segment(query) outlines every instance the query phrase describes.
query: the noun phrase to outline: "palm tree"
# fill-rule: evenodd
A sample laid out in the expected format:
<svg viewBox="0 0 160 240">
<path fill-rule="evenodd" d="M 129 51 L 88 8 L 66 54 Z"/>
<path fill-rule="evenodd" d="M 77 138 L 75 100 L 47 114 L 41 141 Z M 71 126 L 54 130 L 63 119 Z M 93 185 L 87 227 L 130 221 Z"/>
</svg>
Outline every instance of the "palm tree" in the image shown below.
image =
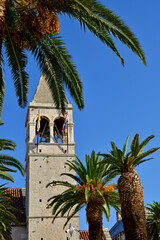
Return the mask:
<svg viewBox="0 0 160 240">
<path fill-rule="evenodd" d="M 147 226 L 148 240 L 159 240 L 160 238 L 160 202 L 155 202 L 154 200 L 153 204 L 148 204 L 147 208 L 146 206 L 147 214 Z"/>
<path fill-rule="evenodd" d="M 11 205 L 11 195 L 7 192 L 8 190 L 9 189 L 3 186 L 5 185 L 1 185 L 0 188 L 0 223 L 0 239 L 3 239 L 12 240 L 11 233 L 12 235 L 12 225 L 18 225 L 18 221 L 15 216 L 12 212 L 19 211 L 12 206 Z"/>
<path fill-rule="evenodd" d="M 69 90 L 71 95 L 79 108 L 81 110 L 84 106 L 82 91 L 82 84 L 75 67 L 72 63 L 71 58 L 66 49 L 61 37 L 58 33 L 59 29 L 58 15 L 64 14 L 79 20 L 81 26 L 86 27 L 115 53 L 120 59 L 123 65 L 124 61 L 117 49 L 112 38 L 112 36 L 119 39 L 124 44 L 132 50 L 142 61 L 146 65 L 144 53 L 139 42 L 128 26 L 117 16 L 110 10 L 106 8 L 96 0 L 51 0 L 47 1 L 37 0 L 0 0 L 0 7 L 1 10 L 0 15 L 0 103 L 3 102 L 5 87 L 2 68 L 4 64 L 2 50 L 2 45 L 4 47 L 10 68 L 11 67 L 13 79 L 19 104 L 21 107 L 25 107 L 27 103 L 28 85 L 28 75 L 25 70 L 27 62 L 27 56 L 25 50 L 29 50 L 35 58 L 41 71 L 44 75 L 46 80 L 48 83 L 57 107 L 62 109 L 62 113 L 64 113 L 66 100 L 64 89 L 64 84 Z"/>
<path fill-rule="evenodd" d="M 60 175 L 69 177 L 72 181 L 75 180 L 78 184 L 72 184 L 68 182 L 60 181 L 53 181 L 46 186 L 58 186 L 58 185 L 67 187 L 67 189 L 62 193 L 52 197 L 48 200 L 49 204 L 48 208 L 49 207 L 53 208 L 52 213 L 54 216 L 53 222 L 60 213 L 62 217 L 67 214 L 67 220 L 64 226 L 65 227 L 68 222 L 78 211 L 84 207 L 86 207 L 86 214 L 87 220 L 89 224 L 89 236 L 90 240 L 98 240 L 102 239 L 102 213 L 104 213 L 108 221 L 109 220 L 110 212 L 110 206 L 114 207 L 115 209 L 119 211 L 119 201 L 118 194 L 119 193 L 115 192 L 116 186 L 107 184 L 112 180 L 113 176 L 111 175 L 106 175 L 106 172 L 110 166 L 106 164 L 104 168 L 102 165 L 98 165 L 101 161 L 100 156 L 96 156 L 94 151 L 92 151 L 91 156 L 87 155 L 85 157 L 86 166 L 82 163 L 80 159 L 76 156 L 76 160 L 72 161 L 67 161 L 66 163 L 69 167 L 69 169 L 74 171 L 77 175 L 70 173 L 64 173 Z"/>
<path fill-rule="evenodd" d="M 12 157 L 5 154 L 0 154 L 0 178 L 6 180 L 14 182 L 14 178 L 7 172 L 18 172 L 16 171 L 19 170 L 23 176 L 24 174 L 24 168 L 22 164 L 19 161 Z M 14 151 L 16 147 L 16 145 L 13 141 L 5 139 L 0 139 L 0 151 L 6 150 L 10 150 Z M 4 124 L 1 120 L 0 122 L 0 125 Z M 12 169 L 12 167 L 17 169 L 17 170 L 16 170 Z"/>
<path fill-rule="evenodd" d="M 160 148 L 153 148 L 145 152 L 142 152 L 147 144 L 154 136 L 152 135 L 148 137 L 143 141 L 139 144 L 139 136 L 140 135 L 136 134 L 133 139 L 130 146 L 130 150 L 127 154 L 128 136 L 122 151 L 118 148 L 114 142 L 111 142 L 112 150 L 107 154 L 99 154 L 104 157 L 103 164 L 112 164 L 108 171 L 114 174 L 120 175 L 120 178 L 118 180 L 118 188 L 121 205 L 121 210 L 123 223 L 125 232 L 126 240 L 147 240 L 146 222 L 145 211 L 144 207 L 143 194 L 142 186 L 138 175 L 136 171 L 135 172 L 135 167 L 146 161 L 151 160 L 144 157 L 146 157 L 159 149 Z"/>
</svg>

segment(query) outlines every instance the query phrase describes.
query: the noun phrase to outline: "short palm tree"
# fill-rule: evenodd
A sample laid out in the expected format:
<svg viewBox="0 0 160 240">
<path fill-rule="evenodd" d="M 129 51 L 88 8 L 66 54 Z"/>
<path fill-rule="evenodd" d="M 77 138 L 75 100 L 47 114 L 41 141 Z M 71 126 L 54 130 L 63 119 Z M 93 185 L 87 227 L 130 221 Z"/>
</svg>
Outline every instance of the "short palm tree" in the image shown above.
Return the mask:
<svg viewBox="0 0 160 240">
<path fill-rule="evenodd" d="M 23 176 L 24 174 L 24 168 L 22 164 L 19 161 L 12 157 L 5 154 L 0 154 L 0 178 L 6 180 L 8 180 L 14 182 L 14 178 L 7 172 L 18 172 L 16 171 L 19 170 Z M 0 151 L 7 150 L 15 150 L 16 146 L 16 145 L 13 141 L 5 139 L 0 139 Z M 0 121 L 0 125 L 4 124 L 2 123 L 4 122 Z M 12 168 L 16 168 L 17 170 L 15 170 Z"/>
<path fill-rule="evenodd" d="M 48 184 L 48 186 L 65 186 L 67 190 L 57 195 L 52 197 L 48 200 L 49 204 L 49 207 L 53 208 L 52 212 L 54 216 L 54 220 L 60 214 L 62 217 L 67 214 L 67 220 L 65 226 L 68 222 L 78 211 L 84 207 L 86 207 L 86 214 L 87 220 L 89 224 L 89 240 L 102 240 L 102 213 L 104 213 L 108 221 L 109 220 L 110 212 L 110 206 L 114 207 L 118 212 L 120 204 L 119 202 L 118 193 L 114 190 L 116 189 L 115 185 L 108 185 L 111 180 L 113 179 L 113 175 L 107 175 L 106 172 L 110 166 L 108 165 L 103 166 L 97 164 L 101 162 L 100 157 L 95 155 L 93 150 L 90 157 L 88 154 L 85 158 L 86 166 L 82 163 L 80 159 L 76 156 L 76 160 L 72 161 L 67 161 L 65 165 L 68 165 L 70 170 L 74 171 L 77 175 L 70 173 L 64 173 L 60 175 L 69 177 L 72 181 L 74 180 L 78 183 L 72 184 L 65 181 L 54 181 Z"/>
<path fill-rule="evenodd" d="M 147 208 L 146 206 L 147 214 L 147 226 L 148 240 L 159 240 L 160 238 L 160 202 L 155 202 L 154 200 L 153 204 L 148 204 Z"/>
<path fill-rule="evenodd" d="M 4 64 L 2 50 L 2 46 L 4 46 L 5 53 L 10 67 L 11 67 L 13 79 L 19 104 L 21 107 L 25 107 L 27 103 L 28 85 L 28 75 L 25 70 L 27 59 L 26 50 L 30 51 L 35 58 L 52 92 L 57 108 L 61 108 L 63 113 L 65 110 L 66 99 L 64 91 L 64 84 L 69 90 L 71 95 L 79 108 L 81 110 L 84 106 L 82 91 L 82 85 L 75 67 L 72 63 L 71 58 L 66 49 L 59 33 L 59 28 L 58 15 L 64 14 L 79 20 L 81 26 L 86 27 L 114 52 L 120 59 L 123 65 L 124 61 L 120 55 L 113 41 L 112 36 L 119 39 L 124 44 L 131 49 L 134 53 L 138 55 L 144 64 L 146 64 L 144 53 L 137 39 L 128 26 L 117 16 L 110 10 L 106 8 L 96 0 L 51 0 L 47 1 L 37 0 L 0 0 L 0 7 L 1 10 L 0 15 L 0 103 L 3 102 L 5 86 L 3 76 L 3 66 Z"/>
<path fill-rule="evenodd" d="M 143 141 L 139 144 L 139 136 L 140 135 L 136 134 L 133 139 L 130 146 L 130 150 L 127 154 L 128 136 L 122 151 L 118 148 L 114 142 L 111 142 L 112 150 L 107 154 L 99 154 L 104 157 L 103 164 L 112 164 L 108 172 L 119 175 L 121 176 L 118 180 L 118 188 L 121 205 L 121 210 L 123 223 L 125 232 L 126 240 L 147 240 L 146 222 L 145 211 L 144 207 L 143 194 L 142 186 L 138 175 L 134 168 L 140 164 L 151 159 L 146 159 L 147 156 L 158 150 L 158 148 L 153 148 L 143 153 L 144 148 L 147 144 L 154 136 L 152 135 L 148 137 Z"/>
<path fill-rule="evenodd" d="M 12 235 L 12 226 L 14 225 L 18 225 L 19 223 L 15 216 L 12 212 L 19 211 L 12 206 L 11 205 L 11 196 L 8 192 L 7 194 L 8 188 L 4 187 L 4 185 L 1 185 L 0 188 L 0 239 L 12 240 L 11 233 Z"/>
</svg>

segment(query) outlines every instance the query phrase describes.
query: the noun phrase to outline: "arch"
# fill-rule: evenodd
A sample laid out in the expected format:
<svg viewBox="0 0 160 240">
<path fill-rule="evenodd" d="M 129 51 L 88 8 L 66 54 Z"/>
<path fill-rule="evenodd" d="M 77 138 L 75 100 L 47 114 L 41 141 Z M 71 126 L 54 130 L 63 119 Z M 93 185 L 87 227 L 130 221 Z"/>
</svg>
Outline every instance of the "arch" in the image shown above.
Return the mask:
<svg viewBox="0 0 160 240">
<path fill-rule="evenodd" d="M 49 123 L 50 121 L 50 120 L 47 116 L 43 115 L 42 114 L 41 118 L 46 119 Z M 37 121 L 38 117 L 37 117 L 36 121 Z"/>
<path fill-rule="evenodd" d="M 67 130 L 66 128 L 62 133 L 62 129 L 65 118 L 63 117 L 58 117 L 56 118 L 55 118 L 54 122 L 53 131 L 54 141 L 58 143 L 62 143 L 66 142 Z"/>
<path fill-rule="evenodd" d="M 40 123 L 38 127 L 38 119 L 37 117 L 36 124 L 36 129 L 37 141 L 40 142 L 50 142 L 50 132 L 49 119 L 45 116 L 41 116 Z"/>
</svg>

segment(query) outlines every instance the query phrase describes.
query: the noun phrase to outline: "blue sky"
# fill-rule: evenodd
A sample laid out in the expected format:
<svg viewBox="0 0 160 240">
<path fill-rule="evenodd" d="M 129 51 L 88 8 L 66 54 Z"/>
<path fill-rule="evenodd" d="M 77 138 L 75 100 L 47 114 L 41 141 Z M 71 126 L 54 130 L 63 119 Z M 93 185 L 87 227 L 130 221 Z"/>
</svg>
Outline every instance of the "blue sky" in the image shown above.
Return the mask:
<svg viewBox="0 0 160 240">
<path fill-rule="evenodd" d="M 90 154 L 92 150 L 104 153 L 110 150 L 110 140 L 115 141 L 118 146 L 122 147 L 127 136 L 132 139 L 135 133 L 140 133 L 140 141 L 153 133 L 156 137 L 148 144 L 148 148 L 156 147 L 160 146 L 160 96 L 159 92 L 160 86 L 160 32 L 159 25 L 160 17 L 159 13 L 160 9 L 160 2 L 156 0 L 152 3 L 144 0 L 134 0 L 129 1 L 125 0 L 102 0 L 103 3 L 123 19 L 136 35 L 140 41 L 146 55 L 147 67 L 144 66 L 138 57 L 118 41 L 116 41 L 118 49 L 125 60 L 125 67 L 122 66 L 116 55 L 97 39 L 88 32 L 81 31 L 79 23 L 72 19 L 65 17 L 60 17 L 60 31 L 73 60 L 76 65 L 83 83 L 84 92 L 85 108 L 83 111 L 79 111 L 67 92 L 67 97 L 74 107 L 75 138 L 76 146 L 76 153 L 83 161 L 85 154 Z M 9 69 L 6 68 L 5 76 L 6 86 L 6 94 L 2 117 L 6 124 L 1 127 L 1 137 L 12 139 L 17 144 L 17 148 L 15 152 L 10 154 L 25 164 L 25 120 L 27 109 L 19 109 Z M 160 150 L 153 154 L 154 159 L 142 165 L 137 168 L 144 190 L 144 198 L 145 204 L 155 201 L 160 201 L 159 184 L 160 177 L 159 173 L 160 163 Z M 32 100 L 37 85 L 40 77 L 40 73 L 32 57 L 29 55 L 29 63 L 27 69 L 30 75 L 29 95 L 28 102 Z M 25 179 L 18 174 L 15 175 L 16 182 L 9 186 L 16 187 L 24 187 L 25 183 Z M 85 218 L 85 211 L 80 212 L 80 229 L 87 229 Z M 110 228 L 115 222 L 115 212 L 111 210 L 111 216 L 109 224 L 104 218 L 104 226 Z"/>
</svg>

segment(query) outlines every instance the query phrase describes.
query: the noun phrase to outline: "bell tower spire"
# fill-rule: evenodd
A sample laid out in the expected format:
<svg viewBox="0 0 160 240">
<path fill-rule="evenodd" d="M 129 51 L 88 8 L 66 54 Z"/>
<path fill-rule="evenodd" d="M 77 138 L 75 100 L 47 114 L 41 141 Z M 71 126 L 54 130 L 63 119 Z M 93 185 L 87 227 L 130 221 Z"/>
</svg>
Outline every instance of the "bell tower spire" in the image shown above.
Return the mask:
<svg viewBox="0 0 160 240">
<path fill-rule="evenodd" d="M 53 180 L 59 180 L 61 173 L 69 171 L 64 163 L 69 159 L 70 160 L 74 159 L 75 147 L 73 125 L 73 110 L 72 105 L 67 102 L 66 105 L 66 116 L 61 115 L 59 110 L 57 110 L 50 90 L 45 80 L 42 75 L 38 84 L 35 94 L 31 103 L 29 103 L 26 120 L 26 151 L 26 195 L 28 234 L 28 240 L 55 240 L 66 239 L 65 232 L 63 226 L 66 220 L 66 217 L 58 217 L 52 225 L 52 217 L 51 209 L 47 209 L 47 200 L 54 195 L 55 195 L 64 190 L 61 188 L 46 188 L 46 185 Z M 78 230 L 78 215 L 71 220 L 73 224 Z M 67 181 L 69 179 L 62 179 Z M 78 240 L 78 235 L 76 239 Z"/>
</svg>

